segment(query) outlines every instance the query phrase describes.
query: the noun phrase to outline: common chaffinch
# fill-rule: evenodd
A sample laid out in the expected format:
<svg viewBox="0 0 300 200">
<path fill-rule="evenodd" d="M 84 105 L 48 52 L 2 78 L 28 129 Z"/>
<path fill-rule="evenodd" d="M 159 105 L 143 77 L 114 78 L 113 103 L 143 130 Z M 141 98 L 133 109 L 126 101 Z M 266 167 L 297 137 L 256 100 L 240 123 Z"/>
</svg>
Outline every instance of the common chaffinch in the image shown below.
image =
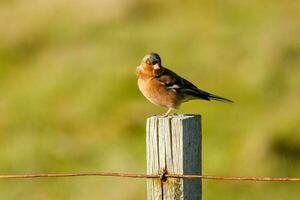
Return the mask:
<svg viewBox="0 0 300 200">
<path fill-rule="evenodd" d="M 137 67 L 136 71 L 138 78 L 138 86 L 140 90 L 147 99 L 154 104 L 168 108 L 168 110 L 165 114 L 165 116 L 168 116 L 172 110 L 177 108 L 184 102 L 191 100 L 197 99 L 210 101 L 211 100 L 215 100 L 225 102 L 234 102 L 230 100 L 210 93 L 209 93 L 198 88 L 193 84 L 185 79 L 181 77 L 172 71 L 162 66 L 160 56 L 156 53 L 152 53 L 145 55 L 141 62 L 141 64 Z"/>
</svg>

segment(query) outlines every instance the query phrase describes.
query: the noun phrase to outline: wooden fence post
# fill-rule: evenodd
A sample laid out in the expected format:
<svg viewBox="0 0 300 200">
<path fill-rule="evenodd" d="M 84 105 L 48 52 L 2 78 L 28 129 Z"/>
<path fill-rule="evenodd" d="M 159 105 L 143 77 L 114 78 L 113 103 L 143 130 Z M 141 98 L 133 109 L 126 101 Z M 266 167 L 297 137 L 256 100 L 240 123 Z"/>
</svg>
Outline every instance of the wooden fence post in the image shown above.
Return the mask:
<svg viewBox="0 0 300 200">
<path fill-rule="evenodd" d="M 165 172 L 168 174 L 201 175 L 201 115 L 175 115 L 170 117 L 154 116 L 147 119 L 147 135 L 146 139 L 147 151 L 147 174 L 161 174 Z M 167 180 L 153 179 L 147 179 L 147 200 L 200 200 L 202 191 L 202 183 L 200 179 L 195 180 L 174 178 L 167 178 Z"/>
</svg>

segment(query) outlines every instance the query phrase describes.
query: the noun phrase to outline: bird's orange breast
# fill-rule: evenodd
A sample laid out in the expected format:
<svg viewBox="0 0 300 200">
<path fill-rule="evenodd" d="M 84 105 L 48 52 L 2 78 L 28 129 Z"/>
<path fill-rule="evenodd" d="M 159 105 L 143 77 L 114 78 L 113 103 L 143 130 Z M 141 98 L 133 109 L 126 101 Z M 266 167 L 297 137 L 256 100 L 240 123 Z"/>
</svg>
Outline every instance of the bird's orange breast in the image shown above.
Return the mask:
<svg viewBox="0 0 300 200">
<path fill-rule="evenodd" d="M 179 106 L 180 102 L 180 100 L 176 94 L 176 91 L 167 89 L 167 87 L 158 80 L 155 78 L 151 78 L 143 79 L 141 76 L 138 80 L 138 85 L 140 90 L 147 99 L 154 104 L 165 107 L 170 108 L 175 108 Z"/>
</svg>

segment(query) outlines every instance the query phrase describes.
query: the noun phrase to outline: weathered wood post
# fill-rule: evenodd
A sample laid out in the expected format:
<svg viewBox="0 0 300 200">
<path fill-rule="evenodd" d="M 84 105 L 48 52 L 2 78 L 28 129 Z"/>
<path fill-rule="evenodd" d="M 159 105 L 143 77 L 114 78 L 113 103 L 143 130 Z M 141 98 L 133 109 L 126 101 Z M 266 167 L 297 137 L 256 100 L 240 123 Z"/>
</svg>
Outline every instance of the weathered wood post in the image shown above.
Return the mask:
<svg viewBox="0 0 300 200">
<path fill-rule="evenodd" d="M 147 119 L 147 135 L 146 139 L 147 147 L 147 174 L 162 174 L 164 171 L 168 174 L 201 175 L 201 115 L 175 115 L 170 117 L 154 116 Z M 200 179 L 189 179 L 169 178 L 165 181 L 158 179 L 147 179 L 147 200 L 180 200 L 200 200 L 202 191 L 202 183 Z"/>
</svg>

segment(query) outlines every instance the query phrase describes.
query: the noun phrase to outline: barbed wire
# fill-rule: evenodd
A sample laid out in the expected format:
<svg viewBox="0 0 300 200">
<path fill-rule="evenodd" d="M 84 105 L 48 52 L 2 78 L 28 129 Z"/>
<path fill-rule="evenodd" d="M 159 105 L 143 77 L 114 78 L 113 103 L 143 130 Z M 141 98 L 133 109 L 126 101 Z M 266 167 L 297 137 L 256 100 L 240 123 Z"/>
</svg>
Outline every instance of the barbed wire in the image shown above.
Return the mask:
<svg viewBox="0 0 300 200">
<path fill-rule="evenodd" d="M 285 182 L 300 182 L 300 178 L 280 177 L 248 177 L 226 176 L 221 176 L 199 175 L 189 175 L 173 174 L 169 174 L 165 173 L 154 175 L 141 174 L 127 173 L 97 173 L 90 172 L 86 173 L 51 173 L 29 174 L 16 174 L 0 175 L 0 179 L 22 179 L 35 178 L 66 177 L 77 177 L 90 176 L 113 177 L 133 178 L 152 179 L 156 178 L 161 179 L 171 178 L 194 179 L 207 179 L 213 180 L 236 181 L 262 181 Z"/>
</svg>

